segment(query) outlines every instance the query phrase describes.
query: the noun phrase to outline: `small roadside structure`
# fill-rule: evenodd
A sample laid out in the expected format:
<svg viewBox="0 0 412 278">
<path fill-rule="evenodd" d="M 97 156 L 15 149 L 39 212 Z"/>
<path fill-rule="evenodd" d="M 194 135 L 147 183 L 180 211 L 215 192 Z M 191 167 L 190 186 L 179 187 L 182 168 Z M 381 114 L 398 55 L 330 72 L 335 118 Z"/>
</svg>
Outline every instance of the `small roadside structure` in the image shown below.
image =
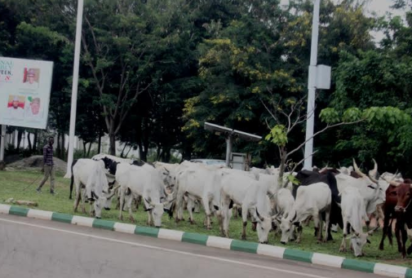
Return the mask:
<svg viewBox="0 0 412 278">
<path fill-rule="evenodd" d="M 204 126 L 205 130 L 211 131 L 217 135 L 221 135 L 225 136 L 226 140 L 226 166 L 229 167 L 230 165 L 231 158 L 232 154 L 232 150 L 233 138 L 236 137 L 243 139 L 243 140 L 256 142 L 260 141 L 263 137 L 252 134 L 233 129 L 215 124 L 205 122 Z M 239 163 L 238 160 L 237 163 Z"/>
</svg>

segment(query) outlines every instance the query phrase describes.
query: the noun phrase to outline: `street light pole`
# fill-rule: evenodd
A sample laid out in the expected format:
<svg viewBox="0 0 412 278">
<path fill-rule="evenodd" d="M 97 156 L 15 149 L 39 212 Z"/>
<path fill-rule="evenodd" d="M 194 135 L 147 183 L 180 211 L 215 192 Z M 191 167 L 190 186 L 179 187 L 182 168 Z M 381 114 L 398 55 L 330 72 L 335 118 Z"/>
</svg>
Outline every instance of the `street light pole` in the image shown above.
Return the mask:
<svg viewBox="0 0 412 278">
<path fill-rule="evenodd" d="M 304 165 L 304 169 L 310 170 L 312 168 L 313 142 L 314 127 L 315 105 L 316 84 L 317 76 L 317 63 L 318 49 L 319 27 L 320 0 L 315 0 L 314 7 L 312 29 L 311 55 L 309 69 L 308 92 L 307 114 L 308 116 L 306 126 L 305 148 L 304 159 L 305 157 Z"/>
<path fill-rule="evenodd" d="M 5 148 L 6 132 L 6 125 L 2 124 L 4 125 L 1 125 L 1 130 L 0 137 L 1 135 L 0 150 L 0 162 L 3 161 L 4 161 L 5 152 Z"/>
<path fill-rule="evenodd" d="M 68 157 L 67 170 L 65 178 L 71 178 L 71 166 L 73 161 L 74 147 L 75 128 L 77 105 L 78 84 L 79 74 L 80 55 L 81 47 L 81 42 L 82 22 L 83 16 L 84 0 L 78 0 L 77 15 L 76 31 L 75 48 L 74 65 L 73 72 L 72 89 L 71 108 L 70 120 L 69 139 L 69 148 Z"/>
</svg>

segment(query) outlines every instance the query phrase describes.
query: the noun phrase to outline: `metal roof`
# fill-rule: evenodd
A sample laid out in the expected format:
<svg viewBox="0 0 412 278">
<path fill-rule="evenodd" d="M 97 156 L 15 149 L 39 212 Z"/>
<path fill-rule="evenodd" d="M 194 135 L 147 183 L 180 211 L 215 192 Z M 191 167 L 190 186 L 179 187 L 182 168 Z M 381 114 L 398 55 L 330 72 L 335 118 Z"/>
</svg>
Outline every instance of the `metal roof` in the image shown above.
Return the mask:
<svg viewBox="0 0 412 278">
<path fill-rule="evenodd" d="M 229 135 L 234 135 L 242 139 L 249 141 L 259 141 L 263 138 L 260 136 L 244 132 L 218 125 L 206 122 L 205 122 L 204 126 L 206 130 L 223 133 Z"/>
</svg>

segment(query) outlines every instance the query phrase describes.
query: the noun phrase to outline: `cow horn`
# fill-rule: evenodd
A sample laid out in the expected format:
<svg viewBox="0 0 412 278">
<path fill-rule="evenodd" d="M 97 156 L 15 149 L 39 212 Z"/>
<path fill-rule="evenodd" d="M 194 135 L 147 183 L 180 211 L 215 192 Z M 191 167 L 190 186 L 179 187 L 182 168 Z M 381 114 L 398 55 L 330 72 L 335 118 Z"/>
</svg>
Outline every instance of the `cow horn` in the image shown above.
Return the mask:
<svg viewBox="0 0 412 278">
<path fill-rule="evenodd" d="M 120 188 L 120 185 L 117 185 L 117 186 L 113 188 L 109 194 L 108 198 L 112 198 L 115 194 L 117 189 Z"/>
<path fill-rule="evenodd" d="M 147 203 L 152 206 L 151 200 L 150 202 L 148 199 L 144 198 L 144 199 L 146 202 Z"/>
<path fill-rule="evenodd" d="M 356 173 L 364 177 L 365 175 L 365 174 L 361 172 L 361 171 L 356 163 L 355 159 L 353 159 L 353 165 Z"/>
<path fill-rule="evenodd" d="M 290 221 L 293 222 L 296 220 L 297 216 L 297 211 L 295 211 L 295 214 L 292 220 Z"/>
<path fill-rule="evenodd" d="M 397 187 L 401 184 L 400 183 L 396 182 L 392 179 L 393 180 L 387 180 L 385 177 L 384 179 L 385 181 L 389 183 L 389 184 L 394 186 Z"/>
<path fill-rule="evenodd" d="M 369 171 L 369 176 L 372 181 L 376 183 L 377 183 L 376 177 L 377 177 L 378 166 L 376 160 L 374 159 L 372 159 L 374 163 L 374 167 L 373 170 Z"/>
<path fill-rule="evenodd" d="M 392 180 L 395 180 L 399 172 L 398 168 L 397 170 L 394 175 L 393 174 Z"/>
</svg>

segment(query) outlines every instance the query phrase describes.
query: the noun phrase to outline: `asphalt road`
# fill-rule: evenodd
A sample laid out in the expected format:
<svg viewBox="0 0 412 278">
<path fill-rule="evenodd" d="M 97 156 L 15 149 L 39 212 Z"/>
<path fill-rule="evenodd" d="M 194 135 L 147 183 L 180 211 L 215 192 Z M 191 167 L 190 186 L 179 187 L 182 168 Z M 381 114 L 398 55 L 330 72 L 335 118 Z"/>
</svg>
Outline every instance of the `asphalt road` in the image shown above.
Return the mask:
<svg viewBox="0 0 412 278">
<path fill-rule="evenodd" d="M 218 249 L 191 244 L 118 233 L 48 221 L 44 221 L 7 215 L 0 215 L 0 277 L 37 278 L 62 278 L 66 277 L 75 278 L 91 277 L 108 278 L 146 277 L 161 278 L 217 278 L 221 277 L 230 278 L 287 278 L 340 278 L 371 277 L 375 275 L 324 267 L 291 261 L 268 258 L 263 256 Z"/>
</svg>

